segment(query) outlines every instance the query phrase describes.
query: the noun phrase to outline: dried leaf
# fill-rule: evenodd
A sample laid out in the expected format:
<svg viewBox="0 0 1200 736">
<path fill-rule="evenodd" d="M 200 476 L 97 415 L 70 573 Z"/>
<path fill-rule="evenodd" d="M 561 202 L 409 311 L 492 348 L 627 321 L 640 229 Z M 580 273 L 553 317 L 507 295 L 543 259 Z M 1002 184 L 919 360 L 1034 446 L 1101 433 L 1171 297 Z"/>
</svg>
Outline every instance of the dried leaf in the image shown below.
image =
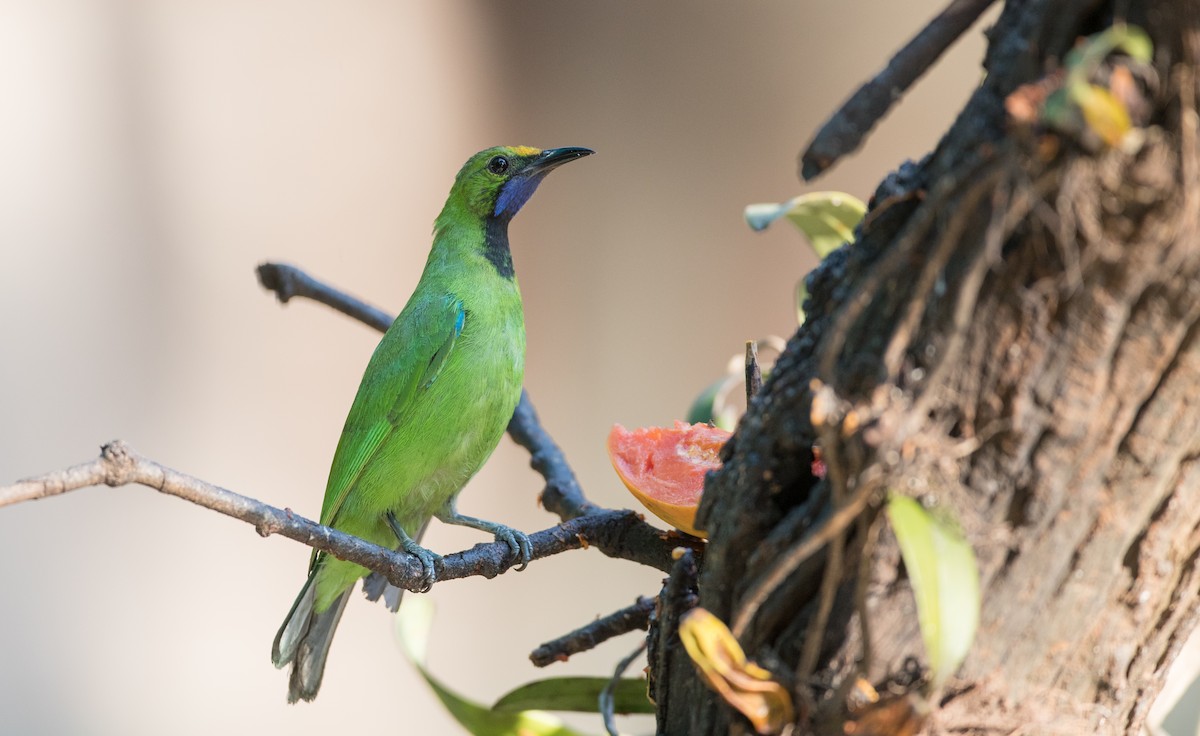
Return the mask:
<svg viewBox="0 0 1200 736">
<path fill-rule="evenodd" d="M 853 716 L 864 712 L 872 705 L 878 702 L 880 698 L 878 693 L 872 684 L 862 677 L 857 677 L 846 698 L 846 706 L 848 713 Z"/>
<path fill-rule="evenodd" d="M 1025 125 L 1032 125 L 1038 122 L 1040 118 L 1039 113 L 1047 99 L 1051 94 L 1061 88 L 1066 74 L 1062 70 L 1058 70 L 1037 81 L 1022 85 L 1005 98 L 1005 107 L 1008 114 L 1015 122 Z"/>
<path fill-rule="evenodd" d="M 723 622 L 703 608 L 694 608 L 682 617 L 679 629 L 679 636 L 686 650 L 708 685 L 750 720 L 758 734 L 776 734 L 795 718 L 791 696 L 787 689 L 774 680 L 770 672 L 747 660 L 740 645 Z"/>
<path fill-rule="evenodd" d="M 851 720 L 846 721 L 843 725 L 843 732 L 848 736 L 915 736 L 921 729 L 929 714 L 929 708 L 925 702 L 911 694 L 904 696 L 893 696 L 868 705 Z"/>
</svg>

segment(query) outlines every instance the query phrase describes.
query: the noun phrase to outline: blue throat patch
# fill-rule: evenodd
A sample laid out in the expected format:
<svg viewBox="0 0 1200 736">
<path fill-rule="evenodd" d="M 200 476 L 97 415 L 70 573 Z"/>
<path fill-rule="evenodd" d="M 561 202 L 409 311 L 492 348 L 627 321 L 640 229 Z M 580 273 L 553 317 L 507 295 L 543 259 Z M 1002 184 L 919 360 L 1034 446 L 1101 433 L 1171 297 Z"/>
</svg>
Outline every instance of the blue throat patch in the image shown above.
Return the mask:
<svg viewBox="0 0 1200 736">
<path fill-rule="evenodd" d="M 494 217 L 508 219 L 512 218 L 530 198 L 547 172 L 542 172 L 528 178 L 519 176 L 515 177 L 504 184 L 497 199 L 493 215 Z"/>
</svg>

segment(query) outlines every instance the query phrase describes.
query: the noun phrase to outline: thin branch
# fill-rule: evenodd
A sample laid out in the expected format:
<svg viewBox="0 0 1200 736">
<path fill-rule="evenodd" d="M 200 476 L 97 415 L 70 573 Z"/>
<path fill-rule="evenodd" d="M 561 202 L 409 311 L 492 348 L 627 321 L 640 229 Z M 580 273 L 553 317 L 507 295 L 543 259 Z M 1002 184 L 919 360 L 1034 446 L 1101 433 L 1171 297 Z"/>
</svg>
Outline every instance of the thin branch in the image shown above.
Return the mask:
<svg viewBox="0 0 1200 736">
<path fill-rule="evenodd" d="M 829 618 L 841 579 L 845 555 L 846 529 L 844 528 L 832 534 L 827 545 L 828 551 L 817 600 L 817 608 L 808 625 L 795 675 L 796 682 L 806 683 L 815 670 L 824 640 Z"/>
<path fill-rule="evenodd" d="M 801 175 L 804 180 L 811 180 L 829 168 L 843 156 L 856 150 L 876 124 L 903 95 L 906 90 L 964 33 L 991 4 L 994 0 L 952 0 L 948 6 L 925 26 L 913 39 L 894 55 L 885 68 L 856 91 L 822 127 L 801 157 Z"/>
<path fill-rule="evenodd" d="M 561 449 L 544 429 L 530 399 L 527 391 L 523 390 L 520 401 L 508 426 L 508 433 L 513 440 L 530 453 L 530 466 L 546 480 L 541 498 L 543 507 L 564 520 L 588 514 L 599 508 L 587 500 Z"/>
<path fill-rule="evenodd" d="M 544 667 L 556 662 L 565 662 L 572 655 L 593 649 L 611 638 L 636 630 L 647 630 L 650 616 L 655 609 L 657 599 L 641 596 L 634 604 L 600 618 L 589 624 L 558 638 L 540 645 L 530 655 L 530 659 L 536 667 Z"/>
<path fill-rule="evenodd" d="M 289 509 L 279 509 L 174 470 L 139 455 L 119 440 L 105 445 L 98 460 L 0 487 L 0 508 L 24 501 L 36 500 L 95 485 L 122 486 L 137 483 L 252 524 L 262 537 L 278 534 L 355 563 L 384 576 L 391 584 L 410 590 L 421 590 L 423 573 L 419 562 L 413 557 L 381 547 L 295 514 Z M 618 540 L 627 538 L 629 528 L 644 524 L 635 513 L 625 510 L 600 510 L 530 535 L 533 560 L 588 546 L 595 540 L 604 540 L 615 553 L 623 549 Z M 466 551 L 445 556 L 434 563 L 439 581 L 479 575 L 490 578 L 504 572 L 514 561 L 506 542 L 481 543 Z M 640 552 L 631 552 L 637 558 L 645 555 Z"/>
<path fill-rule="evenodd" d="M 883 524 L 880 515 L 872 518 L 865 514 L 857 517 L 858 535 L 863 541 L 859 561 L 859 566 L 855 586 L 855 608 L 858 616 L 861 650 L 856 668 L 859 676 L 868 677 L 873 663 L 870 617 L 867 607 L 867 598 L 875 552 Z"/>
<path fill-rule="evenodd" d="M 519 445 L 529 451 L 531 467 L 544 477 L 545 483 L 541 496 L 542 506 L 566 522 L 609 512 L 588 501 L 562 451 L 542 426 L 527 392 L 523 390 L 519 404 L 508 426 L 508 434 Z M 664 532 L 637 518 L 636 524 L 632 522 L 619 529 L 604 527 L 605 534 L 593 534 L 588 541 L 607 556 L 631 560 L 666 572 L 672 568 L 674 551 L 682 546 L 690 549 L 698 556 L 702 555 L 705 542 L 673 530 Z"/>
<path fill-rule="evenodd" d="M 299 268 L 288 264 L 267 262 L 258 266 L 256 271 L 260 284 L 266 289 L 275 293 L 279 301 L 285 304 L 295 297 L 307 298 L 330 307 L 382 332 L 390 327 L 395 317 L 382 310 L 334 288 L 310 276 Z"/>
<path fill-rule="evenodd" d="M 611 736 L 620 736 L 615 723 L 615 691 L 627 669 L 647 648 L 648 641 L 644 638 L 635 649 L 618 663 L 612 676 L 599 695 L 598 702 L 599 708 L 606 731 Z"/>
<path fill-rule="evenodd" d="M 745 388 L 748 407 L 754 396 L 760 391 L 762 384 L 762 374 L 758 359 L 757 341 L 747 341 L 745 355 Z"/>
</svg>

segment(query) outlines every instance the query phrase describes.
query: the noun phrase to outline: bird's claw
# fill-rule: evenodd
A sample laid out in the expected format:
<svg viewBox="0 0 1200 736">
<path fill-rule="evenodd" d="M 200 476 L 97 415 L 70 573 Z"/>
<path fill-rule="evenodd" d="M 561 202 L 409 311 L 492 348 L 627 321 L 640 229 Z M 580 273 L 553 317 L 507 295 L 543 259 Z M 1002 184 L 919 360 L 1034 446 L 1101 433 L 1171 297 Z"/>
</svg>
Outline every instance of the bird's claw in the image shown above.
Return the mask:
<svg viewBox="0 0 1200 736">
<path fill-rule="evenodd" d="M 524 533 L 510 527 L 500 527 L 495 533 L 496 541 L 504 542 L 509 548 L 512 555 L 521 561 L 513 568 L 518 571 L 525 570 L 532 558 L 532 546 L 528 536 Z"/>
<path fill-rule="evenodd" d="M 417 558 L 422 568 L 421 587 L 415 592 L 422 593 L 429 592 L 437 578 L 435 566 L 435 562 L 442 559 L 440 555 L 413 543 L 412 547 L 406 547 L 405 551 Z"/>
<path fill-rule="evenodd" d="M 498 523 L 459 514 L 456 510 L 451 499 L 435 517 L 445 523 L 465 526 L 487 532 L 492 534 L 497 542 L 502 542 L 507 545 L 513 557 L 518 560 L 515 568 L 519 571 L 525 569 L 532 558 L 532 546 L 528 535 L 516 529 Z"/>
<path fill-rule="evenodd" d="M 423 547 L 408 534 L 393 512 L 389 511 L 385 517 L 388 524 L 399 541 L 401 549 L 418 559 L 422 569 L 421 586 L 416 592 L 423 593 L 428 592 L 436 580 L 435 562 L 441 559 L 441 556 Z"/>
</svg>

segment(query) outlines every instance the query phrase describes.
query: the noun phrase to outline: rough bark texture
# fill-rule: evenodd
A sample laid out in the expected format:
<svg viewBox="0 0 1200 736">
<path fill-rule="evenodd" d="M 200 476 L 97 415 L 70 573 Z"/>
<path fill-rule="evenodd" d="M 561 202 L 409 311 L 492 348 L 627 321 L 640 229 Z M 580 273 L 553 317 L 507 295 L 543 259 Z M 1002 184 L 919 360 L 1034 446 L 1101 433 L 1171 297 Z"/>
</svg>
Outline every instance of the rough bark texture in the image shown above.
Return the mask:
<svg viewBox="0 0 1200 736">
<path fill-rule="evenodd" d="M 856 519 L 774 588 L 740 637 L 749 655 L 794 686 L 800 734 L 868 731 L 864 712 L 847 713 L 844 687 L 859 673 L 903 703 L 935 706 L 925 727 L 951 733 L 1138 733 L 1175 654 L 1196 623 L 1200 580 L 1200 164 L 1197 152 L 1196 78 L 1200 56 L 1200 10 L 1194 0 L 1110 3 L 1093 0 L 1013 0 L 991 30 L 986 79 L 935 151 L 919 164 L 907 164 L 881 184 L 857 242 L 830 257 L 810 280 L 809 321 L 794 337 L 726 450 L 725 467 L 710 479 L 699 521 L 711 536 L 696 585 L 699 605 L 732 623 L 774 564 L 845 505 L 867 500 Z M 973 651 L 946 690 L 926 702 L 911 667 L 923 654 L 912 597 L 893 539 L 876 512 L 888 489 L 947 507 L 961 523 L 978 556 L 983 592 L 983 615 Z M 1085 134 L 1015 126 L 1005 115 L 1006 97 L 1049 74 L 1078 40 L 1112 25 L 1115 12 L 1147 30 L 1156 48 L 1144 112 L 1133 111 L 1144 138 L 1127 152 L 1088 146 Z M 652 661 L 661 733 L 751 733 L 749 723 L 700 684 L 672 629 L 679 612 L 667 610 L 652 629 Z M 819 483 L 809 472 L 813 444 L 821 445 L 830 474 Z M 691 603 L 675 589 L 670 606 Z"/>
</svg>

